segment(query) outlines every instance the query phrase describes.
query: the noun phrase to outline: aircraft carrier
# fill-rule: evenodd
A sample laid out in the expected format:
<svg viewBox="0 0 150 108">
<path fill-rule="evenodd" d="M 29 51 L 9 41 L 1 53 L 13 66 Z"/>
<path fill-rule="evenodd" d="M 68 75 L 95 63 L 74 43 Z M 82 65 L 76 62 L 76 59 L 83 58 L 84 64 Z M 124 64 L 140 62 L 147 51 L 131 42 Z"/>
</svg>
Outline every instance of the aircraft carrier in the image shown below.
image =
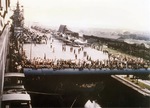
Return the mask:
<svg viewBox="0 0 150 108">
<path fill-rule="evenodd" d="M 98 38 L 93 36 L 87 36 L 85 35 L 81 36 L 76 32 L 69 30 L 66 25 L 60 25 L 58 31 L 55 31 L 37 26 L 33 25 L 30 27 L 24 27 L 24 14 L 18 1 L 17 5 L 12 16 L 10 18 L 12 19 L 12 23 L 7 22 L 3 28 L 0 39 L 0 51 L 1 51 L 0 55 L 1 59 L 0 64 L 1 68 L 0 69 L 1 82 L 0 87 L 1 91 L 0 96 L 0 106 L 5 107 L 29 107 L 27 108 L 36 107 L 92 107 L 96 108 L 105 107 L 150 107 L 149 100 L 150 93 L 149 90 L 149 81 L 147 81 L 148 85 L 143 80 L 137 80 L 140 79 L 148 79 L 150 71 L 150 64 L 149 59 L 145 59 L 140 57 L 135 57 L 118 52 L 119 53 L 115 53 L 110 49 L 115 49 L 115 43 L 122 44 L 116 40 L 102 38 Z M 146 88 L 139 85 L 135 81 L 144 82 L 143 84 L 146 84 Z M 91 42 L 92 38 L 97 40 L 95 43 Z M 9 8 L 9 0 L 5 0 L 7 1 L 7 8 Z"/>
</svg>

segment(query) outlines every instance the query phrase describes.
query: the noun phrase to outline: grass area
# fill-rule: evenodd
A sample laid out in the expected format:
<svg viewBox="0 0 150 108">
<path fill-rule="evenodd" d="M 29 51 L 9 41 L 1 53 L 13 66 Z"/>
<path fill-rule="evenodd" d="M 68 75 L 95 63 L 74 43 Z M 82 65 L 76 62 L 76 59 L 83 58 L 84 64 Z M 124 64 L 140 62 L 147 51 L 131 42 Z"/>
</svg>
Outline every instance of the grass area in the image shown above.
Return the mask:
<svg viewBox="0 0 150 108">
<path fill-rule="evenodd" d="M 107 48 L 110 53 L 115 54 L 119 54 L 124 56 L 133 58 L 137 58 L 137 57 L 124 53 L 121 52 L 113 49 Z"/>
<path fill-rule="evenodd" d="M 108 48 L 104 48 L 102 49 L 106 49 L 111 53 L 117 55 L 115 54 L 119 54 L 127 57 L 134 58 L 138 58 L 136 56 L 130 55 L 117 50 L 115 50 L 111 48 L 106 47 Z M 99 46 L 99 44 L 92 44 L 95 46 Z"/>
<path fill-rule="evenodd" d="M 146 89 L 150 90 L 150 86 L 138 81 L 137 79 L 132 79 L 128 77 L 123 77 L 126 79 L 129 81 L 130 81 L 144 89 Z"/>
</svg>

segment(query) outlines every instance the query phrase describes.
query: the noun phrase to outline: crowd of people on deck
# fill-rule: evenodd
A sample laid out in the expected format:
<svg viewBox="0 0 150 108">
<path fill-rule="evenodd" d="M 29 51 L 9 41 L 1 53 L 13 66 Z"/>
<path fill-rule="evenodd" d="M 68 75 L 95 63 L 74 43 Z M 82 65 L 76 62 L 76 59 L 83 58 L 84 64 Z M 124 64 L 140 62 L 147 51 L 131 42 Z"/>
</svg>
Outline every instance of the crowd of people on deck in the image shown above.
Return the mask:
<svg viewBox="0 0 150 108">
<path fill-rule="evenodd" d="M 17 38 L 12 37 L 10 40 L 9 45 L 9 52 L 8 56 L 9 60 L 9 66 L 8 70 L 11 72 L 21 72 L 22 70 L 22 59 L 23 61 L 22 56 L 20 53 L 23 49 L 22 48 L 22 44 L 18 44 L 18 41 L 13 41 Z"/>
<path fill-rule="evenodd" d="M 31 28 L 42 33 L 50 33 L 50 30 L 45 28 L 43 28 L 39 26 L 31 26 Z"/>
<path fill-rule="evenodd" d="M 47 44 L 48 38 L 46 35 L 47 34 L 38 34 L 38 33 L 34 31 L 24 30 L 24 34 L 21 38 L 20 36 L 20 41 L 22 41 L 24 43 L 33 43 L 36 44 L 34 45 L 43 43 Z"/>
<path fill-rule="evenodd" d="M 40 68 L 44 68 L 61 69 L 71 68 L 74 69 L 82 69 L 86 68 L 91 69 L 104 69 L 102 68 L 111 69 L 138 69 L 143 68 L 147 69 L 150 65 L 150 61 L 145 61 L 141 58 L 133 58 L 135 59 L 128 57 L 122 57 L 124 56 L 117 54 L 119 55 L 108 54 L 108 60 L 102 60 L 96 59 L 98 60 L 92 60 L 90 57 L 89 59 L 87 54 L 85 54 L 85 57 L 88 57 L 85 60 L 77 59 L 77 57 L 74 59 L 70 59 L 66 60 L 62 59 L 44 59 L 39 57 L 35 58 L 32 59 L 34 60 L 27 60 L 24 67 L 29 68 L 36 68 L 36 69 Z"/>
</svg>

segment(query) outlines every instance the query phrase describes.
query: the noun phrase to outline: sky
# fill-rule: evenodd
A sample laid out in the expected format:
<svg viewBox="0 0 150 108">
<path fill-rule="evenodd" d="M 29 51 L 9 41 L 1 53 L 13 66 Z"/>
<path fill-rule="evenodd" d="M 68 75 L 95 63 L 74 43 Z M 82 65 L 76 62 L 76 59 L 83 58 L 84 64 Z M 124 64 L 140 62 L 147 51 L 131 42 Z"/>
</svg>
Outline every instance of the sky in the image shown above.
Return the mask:
<svg viewBox="0 0 150 108">
<path fill-rule="evenodd" d="M 120 29 L 127 29 L 145 31 L 150 31 L 150 0 L 19 0 L 20 4 L 24 6 L 24 12 L 26 24 L 28 22 L 37 22 L 43 25 L 52 26 L 58 26 L 62 24 L 73 27 L 88 28 L 99 28 Z M 17 0 L 12 0 L 15 4 Z"/>
</svg>

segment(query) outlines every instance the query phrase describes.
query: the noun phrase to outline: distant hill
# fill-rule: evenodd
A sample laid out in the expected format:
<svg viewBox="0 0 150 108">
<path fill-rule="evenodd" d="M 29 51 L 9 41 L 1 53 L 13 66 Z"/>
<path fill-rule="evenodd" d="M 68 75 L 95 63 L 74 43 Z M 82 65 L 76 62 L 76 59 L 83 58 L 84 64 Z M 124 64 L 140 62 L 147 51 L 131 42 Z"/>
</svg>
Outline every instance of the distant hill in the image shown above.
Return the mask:
<svg viewBox="0 0 150 108">
<path fill-rule="evenodd" d="M 117 39 L 124 39 L 122 40 L 126 39 L 130 39 L 141 40 L 150 41 L 150 35 L 138 34 L 119 34 L 120 37 Z"/>
<path fill-rule="evenodd" d="M 129 31 L 118 29 L 102 29 L 94 28 L 96 29 L 92 28 L 94 29 L 90 28 L 92 29 L 88 28 L 90 29 L 83 29 L 78 32 L 82 32 L 80 33 L 87 35 L 92 35 L 100 37 L 109 38 L 117 39 L 121 40 L 128 39 L 143 40 L 148 41 L 150 40 L 150 33 L 145 32 L 133 31 Z"/>
</svg>

